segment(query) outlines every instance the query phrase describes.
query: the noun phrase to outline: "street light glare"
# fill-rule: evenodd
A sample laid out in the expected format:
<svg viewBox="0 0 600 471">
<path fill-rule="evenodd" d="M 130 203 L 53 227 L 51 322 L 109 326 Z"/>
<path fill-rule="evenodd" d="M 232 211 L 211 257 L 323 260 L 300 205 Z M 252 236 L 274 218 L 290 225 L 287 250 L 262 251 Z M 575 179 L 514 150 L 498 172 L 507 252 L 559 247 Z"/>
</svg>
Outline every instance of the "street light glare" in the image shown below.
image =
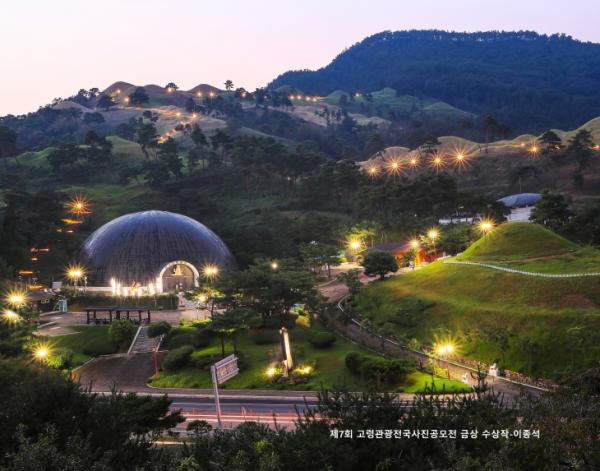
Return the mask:
<svg viewBox="0 0 600 471">
<path fill-rule="evenodd" d="M 271 265 L 271 267 L 273 270 L 277 270 L 278 268 L 278 263 L 276 262 L 272 262 Z"/>
<path fill-rule="evenodd" d="M 219 272 L 218 266 L 214 265 L 206 265 L 203 270 L 204 275 L 208 278 L 213 278 L 217 276 Z"/>
<path fill-rule="evenodd" d="M 480 231 L 484 233 L 488 233 L 490 231 L 494 228 L 494 221 L 490 219 L 485 219 L 480 221 L 479 226 Z"/>
<path fill-rule="evenodd" d="M 415 249 L 419 248 L 420 244 L 418 240 L 416 239 L 412 239 L 410 242 L 411 247 L 414 249 Z"/>
<path fill-rule="evenodd" d="M 15 312 L 8 309 L 6 309 L 3 314 L 2 317 L 5 322 L 9 324 L 15 324 L 21 321 L 22 319 L 20 315 Z"/>
<path fill-rule="evenodd" d="M 428 232 L 428 237 L 433 240 L 434 240 L 439 236 L 439 232 L 435 229 L 430 229 Z"/>
<path fill-rule="evenodd" d="M 17 309 L 23 305 L 27 303 L 27 292 L 17 289 L 15 289 L 10 291 L 6 294 L 5 299 L 6 303 L 10 306 Z"/>
</svg>

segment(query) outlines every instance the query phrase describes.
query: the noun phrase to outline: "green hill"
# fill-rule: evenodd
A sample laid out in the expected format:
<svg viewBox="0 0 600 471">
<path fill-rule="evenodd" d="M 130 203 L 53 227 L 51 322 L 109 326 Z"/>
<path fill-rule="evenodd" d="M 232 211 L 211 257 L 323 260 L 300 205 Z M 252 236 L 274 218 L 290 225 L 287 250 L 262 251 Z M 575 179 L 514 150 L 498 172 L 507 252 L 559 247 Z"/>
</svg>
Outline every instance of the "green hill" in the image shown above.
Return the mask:
<svg viewBox="0 0 600 471">
<path fill-rule="evenodd" d="M 513 274 L 489 268 L 452 264 L 439 261 L 421 269 L 372 284 L 363 290 L 358 300 L 358 311 L 377 325 L 385 325 L 393 330 L 399 338 L 414 338 L 426 344 L 433 344 L 436 338 L 453 337 L 456 341 L 461 355 L 489 363 L 499 362 L 510 369 L 533 375 L 553 377 L 569 371 L 579 371 L 596 364 L 600 357 L 600 277 L 550 278 Z M 528 271 L 571 273 L 600 270 L 600 251 L 576 246 L 541 227 L 522 223 L 507 223 L 473 244 L 460 258 L 472 261 L 487 261 Z M 545 258 L 531 261 L 536 256 Z"/>
<path fill-rule="evenodd" d="M 547 229 L 539 225 L 522 222 L 514 222 L 501 225 L 474 243 L 458 257 L 459 260 L 468 261 L 493 261 L 518 260 L 545 257 L 553 257 L 575 252 L 579 247 L 575 244 Z"/>
<path fill-rule="evenodd" d="M 399 95 L 394 88 L 387 87 L 380 90 L 374 91 L 370 94 L 370 100 L 363 94 L 358 94 L 352 95 L 350 92 L 342 90 L 335 90 L 321 100 L 329 105 L 338 105 L 342 96 L 346 96 L 347 103 L 346 107 L 352 112 L 364 112 L 373 113 L 387 118 L 390 110 L 401 113 L 407 116 L 426 114 L 433 117 L 443 117 L 451 119 L 458 119 L 475 118 L 474 114 L 452 106 L 447 103 L 428 98 L 420 98 L 410 95 Z"/>
</svg>

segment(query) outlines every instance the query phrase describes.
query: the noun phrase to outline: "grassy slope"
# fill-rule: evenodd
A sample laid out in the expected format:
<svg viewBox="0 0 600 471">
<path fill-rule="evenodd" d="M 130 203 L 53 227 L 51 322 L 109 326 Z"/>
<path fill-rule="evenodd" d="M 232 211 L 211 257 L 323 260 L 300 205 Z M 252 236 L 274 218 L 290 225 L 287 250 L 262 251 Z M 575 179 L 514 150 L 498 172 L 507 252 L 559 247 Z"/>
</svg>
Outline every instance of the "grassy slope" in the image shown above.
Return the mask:
<svg viewBox="0 0 600 471">
<path fill-rule="evenodd" d="M 248 335 L 242 335 L 238 340 L 238 351 L 242 352 L 249 366 L 237 376 L 228 381 L 222 387 L 232 389 L 274 389 L 317 390 L 342 385 L 352 390 L 366 390 L 370 387 L 367 382 L 349 372 L 345 366 L 345 357 L 349 352 L 358 351 L 371 356 L 369 352 L 345 339 L 338 337 L 334 345 L 326 349 L 316 349 L 307 341 L 314 330 L 325 330 L 319 325 L 311 328 L 298 326 L 289 333 L 297 366 L 304 363 L 316 363 L 315 373 L 307 382 L 295 384 L 272 382 L 266 374 L 267 368 L 272 365 L 280 349 L 278 343 L 267 345 L 255 345 Z M 152 385 L 159 387 L 186 387 L 211 388 L 210 375 L 208 371 L 191 366 L 172 373 L 162 371 L 160 379 L 152 379 Z M 392 390 L 405 390 L 412 393 L 421 390 L 431 383 L 431 376 L 415 371 L 409 375 L 405 384 L 392 385 Z M 220 342 L 215 338 L 208 347 L 196 350 L 195 355 L 220 355 Z M 447 391 L 462 390 L 463 385 L 458 382 L 435 378 L 436 388 L 441 389 L 443 385 Z M 228 341 L 226 355 L 232 352 L 232 346 Z"/>
<path fill-rule="evenodd" d="M 474 116 L 473 114 L 454 107 L 446 103 L 427 98 L 421 100 L 417 97 L 408 95 L 397 96 L 394 89 L 387 87 L 380 90 L 372 92 L 373 102 L 374 106 L 385 106 L 397 109 L 406 112 L 411 112 L 423 106 L 423 111 L 428 114 L 451 117 L 470 117 Z M 323 99 L 324 102 L 333 105 L 337 105 L 342 95 L 350 96 L 348 92 L 341 90 L 336 90 Z M 359 109 L 359 105 L 367 102 L 364 96 L 356 97 L 348 102 L 350 109 L 355 111 Z"/>
<path fill-rule="evenodd" d="M 84 353 L 85 346 L 91 342 L 95 343 L 101 349 L 106 353 L 113 353 L 114 349 L 108 335 L 109 326 L 85 326 L 78 325 L 70 327 L 78 333 L 53 337 L 48 341 L 52 349 L 59 349 L 66 348 L 74 352 L 73 361 L 73 366 L 78 366 L 88 361 L 91 357 L 88 353 Z"/>
<path fill-rule="evenodd" d="M 481 238 L 474 243 L 457 258 L 461 260 L 468 261 L 519 260 L 538 257 L 556 256 L 574 252 L 580 247 L 540 225 L 523 222 L 514 222 L 501 225 L 487 235 Z"/>
<path fill-rule="evenodd" d="M 600 357 L 600 278 L 550 279 L 527 277 L 488 269 L 444 264 L 440 261 L 415 272 L 374 283 L 363 292 L 359 301 L 359 311 L 379 323 L 390 322 L 399 335 L 416 338 L 426 343 L 433 343 L 436 337 L 452 336 L 456 338 L 464 355 L 489 362 L 504 358 L 506 367 L 527 373 L 551 376 L 567 370 L 578 370 L 595 364 Z M 555 269 L 569 263 L 569 271 L 582 271 L 589 266 L 589 259 L 583 256 L 591 249 L 585 249 L 574 255 L 535 262 L 539 267 L 548 262 Z M 538 239 L 541 254 L 551 246 L 561 250 L 566 247 L 549 238 L 547 244 Z M 508 336 L 508 347 L 503 354 L 498 333 Z M 490 254 L 495 252 L 480 243 L 478 252 Z M 532 233 L 539 234 L 538 229 L 532 226 Z M 593 260 L 600 260 L 595 252 Z"/>
</svg>

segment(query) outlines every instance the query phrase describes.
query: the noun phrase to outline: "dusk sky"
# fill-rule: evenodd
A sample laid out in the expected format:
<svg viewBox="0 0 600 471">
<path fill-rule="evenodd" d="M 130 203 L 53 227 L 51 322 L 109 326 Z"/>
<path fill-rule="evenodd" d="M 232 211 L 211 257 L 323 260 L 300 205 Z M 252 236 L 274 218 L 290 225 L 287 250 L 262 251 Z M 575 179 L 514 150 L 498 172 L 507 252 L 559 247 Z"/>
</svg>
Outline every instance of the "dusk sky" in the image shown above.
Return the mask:
<svg viewBox="0 0 600 471">
<path fill-rule="evenodd" d="M 599 0 L 572 0 L 557 6 L 547 0 L 422 0 L 411 2 L 392 0 L 372 0 L 367 3 L 335 0 L 292 2 L 281 0 L 210 2 L 194 0 L 102 0 L 93 2 L 81 0 L 23 0 L 3 5 L 0 17 L 1 70 L 0 77 L 0 115 L 33 111 L 55 98 L 72 95 L 80 88 L 105 87 L 118 80 L 141 84 L 175 82 L 185 90 L 199 83 L 210 83 L 220 87 L 227 78 L 249 89 L 265 85 L 280 73 L 290 69 L 317 68 L 325 65 L 345 48 L 369 35 L 385 30 L 420 29 L 434 28 L 459 31 L 528 29 L 544 33 L 562 32 L 585 41 L 600 42 L 600 29 L 597 25 L 600 9 Z"/>
</svg>

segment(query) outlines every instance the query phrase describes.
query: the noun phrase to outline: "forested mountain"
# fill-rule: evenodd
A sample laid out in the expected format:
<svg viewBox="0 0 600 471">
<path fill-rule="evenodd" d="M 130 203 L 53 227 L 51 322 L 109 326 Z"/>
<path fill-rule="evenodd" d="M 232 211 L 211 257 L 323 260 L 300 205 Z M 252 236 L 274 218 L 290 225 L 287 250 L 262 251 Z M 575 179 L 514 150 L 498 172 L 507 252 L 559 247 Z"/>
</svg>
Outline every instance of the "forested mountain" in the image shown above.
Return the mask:
<svg viewBox="0 0 600 471">
<path fill-rule="evenodd" d="M 584 43 L 564 35 L 540 35 L 534 32 L 492 32 L 460 33 L 430 30 L 426 31 L 413 31 L 383 32 L 367 38 L 341 53 L 327 67 L 314 71 L 304 70 L 286 72 L 275 79 L 268 87 L 276 88 L 286 85 L 311 94 L 326 95 L 338 89 L 360 92 L 369 92 L 387 87 L 395 88 L 397 95 L 412 95 L 440 100 L 458 108 L 478 114 L 490 113 L 497 119 L 511 126 L 514 131 L 539 131 L 551 127 L 574 128 L 600 113 L 600 44 Z"/>
</svg>

